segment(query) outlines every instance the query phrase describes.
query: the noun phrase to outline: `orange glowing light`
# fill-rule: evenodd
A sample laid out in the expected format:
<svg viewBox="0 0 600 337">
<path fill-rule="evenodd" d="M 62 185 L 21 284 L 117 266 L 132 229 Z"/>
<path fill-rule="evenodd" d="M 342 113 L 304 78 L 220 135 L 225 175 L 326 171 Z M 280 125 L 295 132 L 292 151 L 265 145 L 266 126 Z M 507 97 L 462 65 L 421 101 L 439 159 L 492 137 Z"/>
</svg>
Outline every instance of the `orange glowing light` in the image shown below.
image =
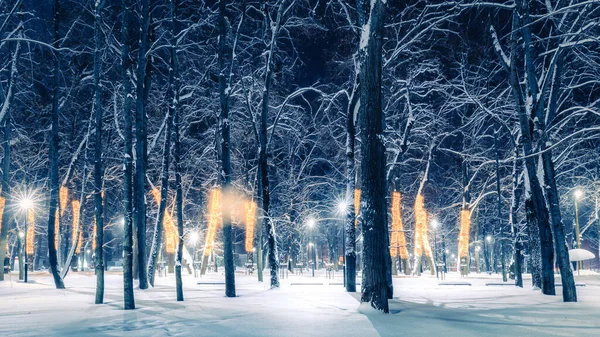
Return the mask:
<svg viewBox="0 0 600 337">
<path fill-rule="evenodd" d="M 35 228 L 35 217 L 33 209 L 28 209 L 27 213 L 28 225 L 26 236 L 26 242 L 27 240 L 26 249 L 26 253 L 29 255 L 33 255 L 34 253 Z"/>
<path fill-rule="evenodd" d="M 471 217 L 471 210 L 467 208 L 462 208 L 460 214 L 460 225 L 459 244 L 458 249 L 459 257 L 462 258 L 468 257 L 468 249 L 470 237 Z"/>
<path fill-rule="evenodd" d="M 424 206 L 424 196 L 420 194 L 416 197 L 414 210 L 415 218 L 415 233 L 414 256 L 422 256 L 423 252 L 423 237 L 426 232 L 427 220 L 427 213 Z"/>
<path fill-rule="evenodd" d="M 165 210 L 163 217 L 163 224 L 165 240 L 165 249 L 168 254 L 172 254 L 175 253 L 179 238 L 177 229 L 172 216 L 169 212 Z M 152 188 L 151 192 L 156 203 L 160 205 L 160 191 L 156 188 Z"/>
<path fill-rule="evenodd" d="M 79 225 L 80 207 L 81 206 L 79 200 L 72 200 L 71 204 L 73 213 L 72 216 L 72 222 L 71 239 L 73 243 L 77 237 L 76 237 L 78 230 Z"/>
<path fill-rule="evenodd" d="M 83 238 L 83 231 L 80 230 L 79 233 L 78 240 L 76 248 L 76 254 L 80 254 L 82 246 Z"/>
<path fill-rule="evenodd" d="M 256 222 L 256 212 L 257 206 L 254 201 L 249 201 L 245 203 L 246 217 L 246 229 L 245 246 L 246 252 L 250 253 L 253 249 L 254 230 Z"/>
<path fill-rule="evenodd" d="M 63 216 L 68 200 L 68 188 L 64 186 L 61 186 L 59 191 L 60 211 L 60 215 Z"/>
<path fill-rule="evenodd" d="M 354 192 L 354 202 L 355 220 L 355 228 L 357 225 L 359 212 L 360 210 L 360 206 L 361 190 L 359 189 L 355 189 Z"/>
<path fill-rule="evenodd" d="M 5 203 L 5 198 L 2 196 L 0 196 L 0 232 L 2 228 L 2 220 L 3 214 Z"/>
<path fill-rule="evenodd" d="M 217 227 L 221 220 L 221 191 L 218 189 L 213 189 L 210 196 L 209 201 L 209 206 L 208 225 L 205 244 L 204 252 L 204 256 L 209 256 L 213 248 Z"/>
<path fill-rule="evenodd" d="M 401 196 L 399 192 L 392 192 L 392 226 L 390 242 L 390 253 L 393 258 L 400 255 L 401 259 L 408 259 L 408 253 L 401 214 Z"/>
</svg>

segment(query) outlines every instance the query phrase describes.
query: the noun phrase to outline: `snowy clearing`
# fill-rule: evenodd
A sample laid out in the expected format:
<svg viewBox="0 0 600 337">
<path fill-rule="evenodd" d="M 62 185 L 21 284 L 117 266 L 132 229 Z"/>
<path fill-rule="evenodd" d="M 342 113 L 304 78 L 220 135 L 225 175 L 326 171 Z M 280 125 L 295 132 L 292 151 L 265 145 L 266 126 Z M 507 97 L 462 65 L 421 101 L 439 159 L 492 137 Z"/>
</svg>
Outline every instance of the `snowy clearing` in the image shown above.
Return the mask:
<svg viewBox="0 0 600 337">
<path fill-rule="evenodd" d="M 600 275 L 580 275 L 576 282 L 585 283 L 586 287 L 578 287 L 579 303 L 561 303 L 561 296 L 545 296 L 530 288 L 520 289 L 510 286 L 484 286 L 490 282 L 502 282 L 498 275 L 473 275 L 467 279 L 473 286 L 454 286 L 438 285 L 438 280 L 431 276 L 394 278 L 394 300 L 390 301 L 391 314 L 385 315 L 371 310 L 363 304 L 359 309 L 359 293 L 349 294 L 343 290 L 340 273 L 330 282 L 321 274 L 316 277 L 290 275 L 289 279 L 283 279 L 281 289 L 269 290 L 266 284 L 256 283 L 256 276 L 236 275 L 238 298 L 225 298 L 222 284 L 197 284 L 197 281 L 219 283 L 224 277 L 220 274 L 212 274 L 197 280 L 187 274 L 184 278 L 185 302 L 175 302 L 174 276 L 156 278 L 157 287 L 144 291 L 136 290 L 136 311 L 122 311 L 122 276 L 112 272 L 107 274 L 106 305 L 94 305 L 95 277 L 88 273 L 71 273 L 66 280 L 67 290 L 55 290 L 49 275 L 37 273 L 30 276 L 33 283 L 25 284 L 16 281 L 18 275 L 12 274 L 8 281 L 0 283 L 0 324 L 3 336 L 146 336 L 461 336 L 596 336 L 600 327 L 598 316 L 600 305 Z M 457 275 L 450 274 L 446 280 L 465 281 Z"/>
</svg>

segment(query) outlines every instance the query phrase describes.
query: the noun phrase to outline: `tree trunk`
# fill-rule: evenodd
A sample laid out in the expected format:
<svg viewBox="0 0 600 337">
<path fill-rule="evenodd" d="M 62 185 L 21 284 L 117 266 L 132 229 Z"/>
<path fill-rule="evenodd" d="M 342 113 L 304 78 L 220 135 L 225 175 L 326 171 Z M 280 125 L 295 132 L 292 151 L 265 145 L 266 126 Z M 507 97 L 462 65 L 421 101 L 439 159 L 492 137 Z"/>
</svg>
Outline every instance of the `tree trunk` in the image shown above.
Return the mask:
<svg viewBox="0 0 600 337">
<path fill-rule="evenodd" d="M 136 116 L 135 120 L 136 126 L 135 132 L 136 138 L 136 157 L 134 189 L 135 193 L 135 205 L 134 209 L 137 233 L 137 244 L 138 252 L 137 257 L 139 284 L 139 289 L 148 289 L 148 284 L 146 266 L 146 211 L 145 196 L 147 132 L 146 127 L 145 98 L 146 73 L 147 57 L 146 58 L 149 27 L 149 0 L 141 0 L 141 11 L 140 32 L 137 69 L 136 102 Z"/>
<path fill-rule="evenodd" d="M 517 45 L 519 28 L 527 23 L 520 23 L 520 17 L 527 17 L 527 15 L 522 13 L 522 6 L 518 4 L 518 11 L 513 14 L 513 34 L 511 38 L 511 63 L 509 80 L 515 102 L 519 120 L 525 157 L 525 168 L 529 183 L 531 207 L 539 232 L 539 238 L 541 257 L 542 293 L 548 295 L 555 295 L 555 283 L 553 270 L 554 256 L 552 234 L 548 217 L 549 217 L 543 193 L 537 174 L 537 166 L 536 162 L 537 156 L 533 156 L 533 140 L 531 132 L 531 122 L 527 112 L 532 110 L 526 105 L 517 72 L 517 62 L 516 58 L 518 50 Z M 524 29 L 523 38 L 525 47 L 526 57 L 527 79 L 532 82 L 532 76 L 535 77 L 531 69 L 531 58 L 528 54 L 530 42 L 526 33 L 529 29 Z M 536 105 L 529 102 L 537 96 L 534 92 L 529 92 L 528 104 L 534 106 Z M 535 79 L 533 79 L 534 83 L 529 85 L 530 91 L 536 86 Z"/>
<path fill-rule="evenodd" d="M 391 295 L 391 290 L 388 279 L 389 275 L 390 260 L 387 231 L 387 218 L 385 168 L 385 146 L 383 140 L 383 128 L 384 118 L 382 108 L 381 83 L 382 63 L 382 47 L 385 5 L 383 0 L 374 0 L 369 4 L 365 1 L 359 1 L 358 6 L 364 20 L 362 37 L 360 41 L 359 52 L 360 100 L 361 154 L 361 222 L 364 239 L 364 261 L 361 302 L 369 302 L 371 306 L 385 313 L 389 313 L 388 299 Z"/>
<path fill-rule="evenodd" d="M 356 292 L 356 217 L 354 205 L 356 178 L 355 161 L 356 120 L 360 91 L 360 84 L 358 74 L 356 74 L 353 92 L 348 108 L 346 123 L 346 199 L 350 206 L 348 207 L 345 222 L 345 241 L 344 243 L 346 292 Z"/>
<path fill-rule="evenodd" d="M 123 254 L 123 275 L 124 297 L 124 309 L 127 310 L 135 309 L 135 304 L 133 284 L 133 203 L 132 187 L 133 162 L 132 139 L 132 114 L 131 110 L 132 98 L 131 73 L 131 67 L 129 55 L 129 18 L 132 8 L 132 0 L 122 0 L 122 23 L 121 38 L 122 42 L 121 55 L 121 65 L 123 88 L 124 131 L 124 176 L 123 186 L 124 194 L 123 198 L 124 210 L 124 231 Z"/>
<path fill-rule="evenodd" d="M 103 112 L 101 104 L 102 94 L 100 83 L 101 65 L 101 52 L 100 48 L 101 44 L 101 11 L 102 1 L 97 1 L 95 6 L 94 15 L 94 38 L 95 42 L 94 61 L 94 99 L 93 106 L 95 117 L 94 185 L 95 212 L 96 226 L 96 246 L 95 257 L 96 289 L 95 304 L 102 304 L 104 301 L 104 258 L 103 254 L 104 238 L 103 233 L 104 225 L 103 198 L 102 192 L 103 188 L 102 147 L 102 124 Z"/>
<path fill-rule="evenodd" d="M 268 261 L 270 269 L 270 283 L 271 287 L 279 287 L 278 270 L 279 265 L 275 229 L 269 212 L 270 202 L 270 192 L 268 172 L 267 147 L 267 136 L 269 109 L 269 98 L 273 75 L 273 62 L 276 42 L 284 10 L 285 0 L 282 0 L 279 4 L 275 25 L 272 31 L 269 50 L 266 56 L 266 65 L 264 85 L 261 109 L 259 137 L 260 148 L 259 149 L 259 169 L 260 189 L 262 205 L 262 224 L 267 235 Z"/>
<path fill-rule="evenodd" d="M 176 201 L 177 232 L 179 237 L 176 258 L 176 266 L 175 270 L 176 282 L 176 293 L 177 301 L 184 301 L 182 278 L 182 269 L 184 244 L 183 207 L 183 193 L 181 173 L 181 149 L 180 130 L 179 111 L 178 107 L 179 101 L 179 79 L 177 55 L 176 38 L 179 33 L 176 23 L 176 18 L 177 0 L 172 0 L 171 5 L 172 34 L 171 47 L 171 71 L 173 80 L 171 84 L 172 105 L 171 105 L 173 120 L 174 148 L 173 152 L 174 158 Z"/>
<path fill-rule="evenodd" d="M 226 78 L 226 70 L 225 59 L 227 52 L 227 34 L 226 11 L 226 0 L 219 0 L 219 18 L 218 22 L 219 32 L 218 61 L 220 106 L 221 112 L 220 116 L 221 136 L 221 161 L 222 167 L 221 178 L 221 182 L 224 198 L 227 200 L 230 194 L 231 176 L 230 124 L 229 119 L 229 93 L 231 89 L 228 85 Z M 235 284 L 235 269 L 233 251 L 233 240 L 232 236 L 231 211 L 230 207 L 225 206 L 222 211 L 224 260 L 225 274 L 225 295 L 228 297 L 236 297 Z"/>
<path fill-rule="evenodd" d="M 147 269 L 149 284 L 154 287 L 154 280 L 159 251 L 161 247 L 164 228 L 164 221 L 167 202 L 169 178 L 169 167 L 171 143 L 172 123 L 172 115 L 174 108 L 174 97 L 173 93 L 174 81 L 174 73 L 172 69 L 169 76 L 169 90 L 167 99 L 169 106 L 166 119 L 166 128 L 165 133 L 162 164 L 161 185 L 159 207 L 156 220 L 153 238 Z M 171 59 L 171 69 L 173 68 L 174 59 Z M 174 51 L 170 57 L 173 58 Z M 171 48 L 174 49 L 173 45 Z"/>
<path fill-rule="evenodd" d="M 519 232 L 517 215 L 522 192 L 519 181 L 519 160 L 513 161 L 512 180 L 512 197 L 510 211 L 510 220 L 514 250 L 514 261 L 515 285 L 522 288 L 523 287 L 522 272 L 522 243 Z M 518 158 L 519 154 L 519 148 L 518 144 L 515 144 L 515 158 Z"/>
<path fill-rule="evenodd" d="M 59 98 L 58 100 L 59 91 L 58 76 L 60 64 L 58 55 L 56 55 L 53 73 L 53 94 L 51 122 L 51 132 L 49 154 L 49 185 L 50 189 L 48 231 L 48 244 L 49 262 L 55 285 L 57 289 L 64 289 L 64 283 L 59 273 L 57 250 L 55 243 L 55 221 L 57 220 L 59 189 L 58 172 L 59 158 L 58 154 L 59 146 Z M 54 31 L 53 48 L 59 48 L 59 21 L 60 17 L 59 10 L 59 0 L 54 0 Z"/>
<path fill-rule="evenodd" d="M 8 112 L 6 116 L 4 130 L 4 140 L 3 144 L 4 152 L 4 156 L 2 162 L 2 166 L 3 170 L 2 174 L 1 193 L 1 198 L 3 199 L 0 203 L 0 208 L 2 212 L 0 227 L 0 259 L 4 262 L 4 258 L 6 255 L 8 231 L 11 226 L 13 217 L 12 216 L 12 212 L 10 192 L 10 173 L 11 139 L 11 121 L 10 112 Z M 2 264 L 0 272 L 0 281 L 4 281 L 4 269 Z"/>
</svg>

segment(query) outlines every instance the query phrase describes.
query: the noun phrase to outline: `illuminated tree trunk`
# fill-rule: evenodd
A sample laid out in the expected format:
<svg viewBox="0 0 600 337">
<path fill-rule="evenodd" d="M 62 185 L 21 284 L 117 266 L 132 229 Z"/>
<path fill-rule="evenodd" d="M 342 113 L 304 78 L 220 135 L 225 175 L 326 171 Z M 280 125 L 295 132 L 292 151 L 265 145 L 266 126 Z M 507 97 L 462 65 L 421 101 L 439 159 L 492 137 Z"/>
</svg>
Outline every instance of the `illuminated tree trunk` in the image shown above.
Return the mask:
<svg viewBox="0 0 600 337">
<path fill-rule="evenodd" d="M 53 73 L 53 95 L 51 119 L 50 144 L 49 153 L 49 185 L 50 191 L 47 234 L 48 232 L 48 249 L 50 269 L 57 289 L 64 289 L 64 283 L 59 273 L 57 249 L 55 242 L 55 236 L 56 214 L 58 210 L 59 185 L 58 176 L 58 172 L 59 158 L 58 154 L 59 146 L 59 92 L 58 76 L 60 64 L 58 55 L 56 55 Z M 59 0 L 55 0 L 53 9 L 54 17 L 54 31 L 53 48 L 59 48 L 59 21 L 60 17 L 59 8 Z"/>
<path fill-rule="evenodd" d="M 124 156 L 123 160 L 124 174 L 123 182 L 124 226 L 123 261 L 124 310 L 128 310 L 135 309 L 135 305 L 133 279 L 133 267 L 134 263 L 133 254 L 133 196 L 132 192 L 133 176 L 132 126 L 132 115 L 131 106 L 132 102 L 131 67 L 129 55 L 129 17 L 132 7 L 132 0 L 122 0 L 122 19 L 121 38 L 122 42 L 121 57 L 121 67 L 123 88 L 124 131 Z"/>
<path fill-rule="evenodd" d="M 369 302 L 371 306 L 385 313 L 389 313 L 388 298 L 394 293 L 389 281 L 391 262 L 389 251 L 389 240 L 387 226 L 387 218 L 385 168 L 385 146 L 383 140 L 383 122 L 384 118 L 381 99 L 382 47 L 385 5 L 383 0 L 367 1 L 358 0 L 357 5 L 360 14 L 363 30 L 359 48 L 360 103 L 361 151 L 361 222 L 364 239 L 364 261 L 361 302 Z"/>
</svg>

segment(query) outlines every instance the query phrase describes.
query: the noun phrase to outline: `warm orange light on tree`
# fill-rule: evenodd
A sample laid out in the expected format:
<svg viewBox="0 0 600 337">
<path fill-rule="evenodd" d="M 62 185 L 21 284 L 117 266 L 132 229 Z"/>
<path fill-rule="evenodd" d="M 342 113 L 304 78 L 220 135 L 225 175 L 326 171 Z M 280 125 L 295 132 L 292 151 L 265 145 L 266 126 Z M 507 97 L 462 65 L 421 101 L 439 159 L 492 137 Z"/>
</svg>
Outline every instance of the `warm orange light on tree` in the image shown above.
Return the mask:
<svg viewBox="0 0 600 337">
<path fill-rule="evenodd" d="M 252 252 L 253 248 L 254 230 L 256 222 L 256 212 L 257 206 L 254 201 L 248 201 L 245 203 L 246 219 L 246 226 L 245 249 L 247 253 Z"/>
<path fill-rule="evenodd" d="M 209 200 L 209 205 L 208 225 L 205 243 L 204 252 L 204 256 L 209 256 L 213 248 L 214 243 L 216 234 L 217 227 L 221 220 L 221 191 L 215 188 L 211 192 Z"/>
<path fill-rule="evenodd" d="M 77 243 L 76 250 L 76 254 L 80 254 L 82 246 L 83 238 L 83 231 L 79 231 L 78 241 Z"/>
<path fill-rule="evenodd" d="M 79 223 L 80 217 L 80 205 L 81 207 L 79 200 L 72 200 L 71 204 L 72 208 L 72 221 L 71 238 L 72 242 L 75 242 L 76 236 L 78 232 Z"/>
<path fill-rule="evenodd" d="M 424 206 L 424 196 L 420 194 L 416 197 L 414 210 L 415 218 L 415 233 L 414 256 L 423 256 L 423 236 L 426 231 L 427 221 L 427 213 Z"/>
<path fill-rule="evenodd" d="M 400 255 L 401 259 L 408 259 L 408 251 L 406 245 L 406 241 L 402 219 L 401 214 L 401 196 L 399 192 L 392 192 L 392 226 L 390 242 L 390 253 L 392 257 L 396 257 Z"/>
<path fill-rule="evenodd" d="M 68 188 L 64 186 L 61 186 L 59 191 L 60 211 L 60 215 L 63 216 L 65 211 L 68 200 Z"/>
<path fill-rule="evenodd" d="M 1 196 L 0 197 L 0 231 L 2 228 L 2 220 L 3 214 L 5 203 L 5 198 Z"/>
<path fill-rule="evenodd" d="M 178 232 L 172 216 L 166 209 L 163 216 L 163 224 L 165 240 L 165 251 L 169 254 L 175 253 L 176 248 L 178 244 L 179 237 L 178 236 Z M 152 188 L 151 192 L 156 203 L 160 205 L 160 191 L 156 188 Z"/>
<path fill-rule="evenodd" d="M 26 240 L 27 241 L 26 248 L 26 253 L 31 256 L 34 254 L 34 250 L 35 230 L 35 217 L 33 209 L 28 209 L 27 211 L 28 229 L 27 227 Z"/>
<path fill-rule="evenodd" d="M 468 257 L 468 250 L 470 237 L 471 217 L 471 210 L 467 208 L 463 208 L 460 213 L 460 225 L 459 244 L 458 249 L 459 257 L 462 258 Z"/>
<path fill-rule="evenodd" d="M 358 221 L 357 221 L 359 213 L 360 207 L 361 190 L 359 189 L 355 189 L 354 192 L 354 202 L 355 220 L 355 228 L 357 225 Z"/>
<path fill-rule="evenodd" d="M 423 256 L 423 252 L 426 257 L 432 258 L 432 252 L 428 237 L 428 217 L 427 212 L 424 205 L 424 198 L 422 194 L 418 194 L 415 201 L 415 206 L 414 210 L 416 223 L 415 224 L 415 243 L 414 254 L 418 256 Z"/>
</svg>

